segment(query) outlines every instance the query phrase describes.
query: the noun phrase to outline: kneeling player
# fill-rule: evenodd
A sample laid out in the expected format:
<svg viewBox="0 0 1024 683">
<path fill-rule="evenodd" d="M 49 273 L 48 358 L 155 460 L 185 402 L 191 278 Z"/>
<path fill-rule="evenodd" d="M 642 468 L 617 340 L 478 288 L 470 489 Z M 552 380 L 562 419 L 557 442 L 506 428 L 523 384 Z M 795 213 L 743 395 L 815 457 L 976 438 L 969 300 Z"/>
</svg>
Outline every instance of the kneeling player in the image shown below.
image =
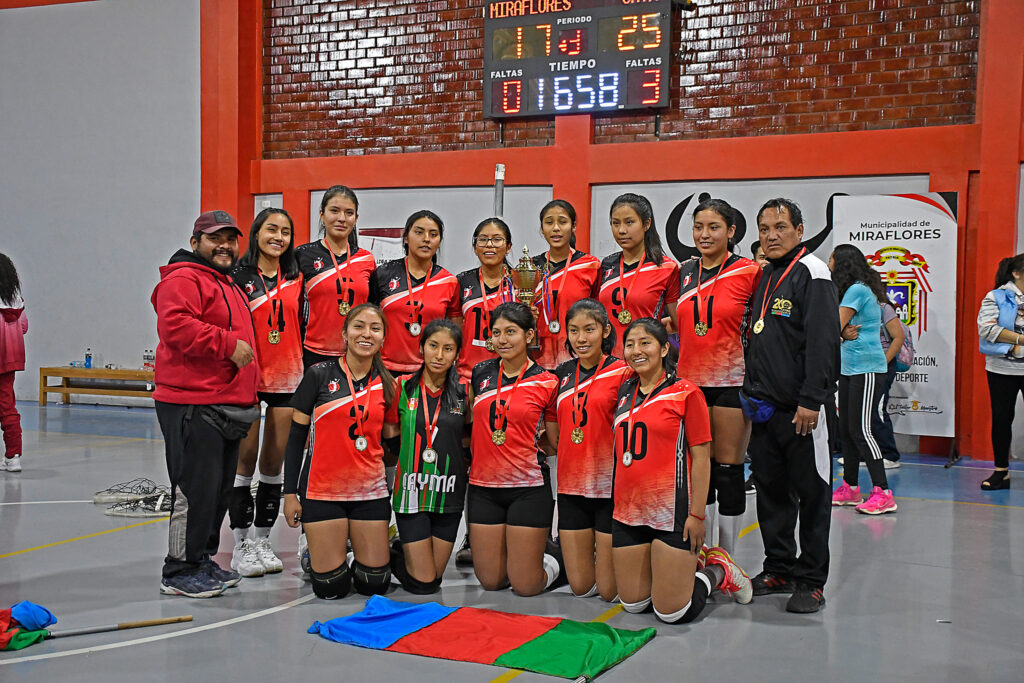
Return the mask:
<svg viewBox="0 0 1024 683">
<path fill-rule="evenodd" d="M 667 623 L 691 622 L 700 614 L 710 593 L 716 589 L 732 594 L 738 603 L 748 603 L 753 593 L 749 579 L 724 550 L 715 547 L 706 551 L 706 565 L 699 569 L 699 556 L 705 535 L 704 508 L 709 483 L 711 427 L 706 404 L 700 389 L 685 379 L 676 379 L 673 368 L 664 365 L 669 349 L 667 332 L 660 322 L 648 317 L 630 323 L 623 336 L 625 360 L 638 375 L 624 383 L 619 391 L 614 420 L 616 460 L 613 487 L 613 568 L 621 602 L 626 612 L 642 612 L 652 604 L 657 618 Z"/>
<path fill-rule="evenodd" d="M 382 434 L 387 407 L 395 400 L 395 382 L 382 363 L 379 353 L 387 327 L 379 309 L 370 303 L 354 307 L 346 316 L 344 330 L 347 352 L 340 358 L 315 364 L 308 369 L 293 398 L 294 414 L 285 457 L 285 519 L 292 528 L 302 523 L 308 541 L 314 594 L 323 599 L 344 598 L 353 584 L 361 595 L 384 594 L 390 585 L 388 530 L 391 512 L 383 459 Z M 346 541 L 351 539 L 354 555 L 350 566 L 346 557 Z M 306 438 L 309 437 L 309 458 L 303 463 Z"/>
</svg>

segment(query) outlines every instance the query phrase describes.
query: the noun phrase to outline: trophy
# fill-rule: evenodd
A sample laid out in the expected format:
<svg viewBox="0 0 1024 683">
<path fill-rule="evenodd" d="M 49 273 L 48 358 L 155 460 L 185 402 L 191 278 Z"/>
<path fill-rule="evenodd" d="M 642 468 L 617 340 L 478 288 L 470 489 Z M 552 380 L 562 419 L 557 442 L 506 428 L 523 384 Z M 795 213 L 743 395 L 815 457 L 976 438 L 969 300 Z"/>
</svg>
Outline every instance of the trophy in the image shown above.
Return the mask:
<svg viewBox="0 0 1024 683">
<path fill-rule="evenodd" d="M 536 289 L 538 284 L 545 275 L 545 271 L 536 267 L 530 258 L 528 247 L 524 245 L 522 255 L 517 266 L 511 269 L 511 274 L 514 296 L 517 301 L 531 307 L 536 294 Z"/>
</svg>

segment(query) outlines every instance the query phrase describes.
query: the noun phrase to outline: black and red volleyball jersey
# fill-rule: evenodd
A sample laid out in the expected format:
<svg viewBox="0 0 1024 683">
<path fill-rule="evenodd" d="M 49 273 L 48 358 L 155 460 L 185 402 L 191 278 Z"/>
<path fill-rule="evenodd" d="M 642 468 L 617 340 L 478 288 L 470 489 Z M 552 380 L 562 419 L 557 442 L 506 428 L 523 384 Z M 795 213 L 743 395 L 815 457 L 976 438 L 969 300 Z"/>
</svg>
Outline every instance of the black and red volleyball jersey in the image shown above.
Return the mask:
<svg viewBox="0 0 1024 683">
<path fill-rule="evenodd" d="M 381 433 L 387 411 L 382 380 L 374 371 L 364 378 L 352 378 L 355 394 L 354 399 L 349 390 L 349 385 L 340 362 L 332 360 L 315 364 L 308 369 L 293 397 L 291 405 L 294 409 L 311 416 L 311 426 L 306 458 L 302 468 L 299 491 L 303 498 L 331 501 L 359 501 L 379 499 L 389 495 L 385 478 Z M 364 451 L 357 450 L 355 443 L 361 433 L 369 443 Z M 361 427 L 356 415 L 364 416 Z"/>
<path fill-rule="evenodd" d="M 256 267 L 237 267 L 232 272 L 232 277 L 246 295 L 256 335 L 256 352 L 261 373 L 257 391 L 271 393 L 290 393 L 295 391 L 303 376 L 301 327 L 299 321 L 303 284 L 302 276 L 279 283 L 277 275 L 271 277 L 261 276 Z"/>
<path fill-rule="evenodd" d="M 471 378 L 475 366 L 485 360 L 496 358 L 496 354 L 486 349 L 486 342 L 491 336 L 490 312 L 502 303 L 514 300 L 511 283 L 508 278 L 504 279 L 499 287 L 486 287 L 486 298 L 481 290 L 481 281 L 479 267 L 461 273 L 457 276 L 461 306 L 463 342 L 458 365 L 460 378 L 467 381 Z"/>
<path fill-rule="evenodd" d="M 471 447 L 473 461 L 470 472 L 470 484 L 495 488 L 528 487 L 544 485 L 544 479 L 540 464 L 539 435 L 543 418 L 556 393 L 558 379 L 535 362 L 525 371 L 517 387 L 513 390 L 517 377 L 503 376 L 498 358 L 479 363 L 472 371 L 472 384 L 474 395 Z M 505 432 L 504 444 L 495 444 L 492 438 L 493 431 L 500 429 Z M 505 419 L 501 419 L 497 399 L 498 381 L 501 382 L 501 405 L 505 412 Z"/>
<path fill-rule="evenodd" d="M 567 334 L 565 316 L 569 308 L 574 302 L 591 296 L 600 272 L 600 262 L 596 257 L 575 249 L 568 259 L 560 262 L 547 262 L 546 253 L 532 258 L 534 265 L 540 269 L 549 268 L 548 277 L 537 285 L 534 304 L 540 313 L 537 323 L 540 351 L 535 360 L 545 368 L 552 369 L 570 359 L 571 355 L 566 348 Z M 558 323 L 558 332 L 551 332 L 550 325 L 553 321 Z"/>
<path fill-rule="evenodd" d="M 456 318 L 462 315 L 459 306 L 459 285 L 456 277 L 439 265 L 434 264 L 429 278 L 413 278 L 410 285 L 405 259 L 398 259 L 381 264 L 370 278 L 369 300 L 382 308 L 388 323 L 388 331 L 382 349 L 382 357 L 387 368 L 394 372 L 406 374 L 417 370 L 423 363 L 419 348 L 421 337 L 412 333 L 414 323 L 419 326 L 419 333 L 428 322 L 440 318 Z"/>
<path fill-rule="evenodd" d="M 744 378 L 744 352 L 746 331 L 749 325 L 751 300 L 761 276 L 761 270 L 754 261 L 732 254 L 724 261 L 721 268 L 701 269 L 699 259 L 688 261 L 680 266 L 680 293 L 676 310 L 679 328 L 680 350 L 677 374 L 702 387 L 742 386 Z M 706 326 L 706 335 L 697 334 L 698 321 Z M 701 283 L 698 289 L 697 281 L 699 272 Z"/>
<path fill-rule="evenodd" d="M 307 349 L 318 354 L 340 356 L 344 350 L 343 335 L 344 317 L 339 311 L 339 304 L 346 302 L 350 308 L 367 302 L 369 294 L 369 280 L 376 267 L 373 255 L 368 251 L 361 248 L 347 255 L 334 256 L 339 266 L 335 269 L 331 253 L 324 244 L 323 239 L 296 247 L 295 255 L 305 281 L 306 321 L 304 345 Z"/>
<path fill-rule="evenodd" d="M 647 317 L 659 319 L 666 314 L 666 304 L 676 302 L 679 294 L 679 264 L 664 255 L 661 264 L 655 264 L 645 256 L 638 264 L 626 265 L 621 278 L 619 269 L 622 251 L 606 256 L 601 262 L 601 270 L 595 296 L 606 308 L 614 331 L 615 341 L 614 354 L 622 356 L 622 335 L 628 324 L 619 323 L 618 315 L 624 310 L 629 312 L 632 320 Z"/>
<path fill-rule="evenodd" d="M 711 441 L 710 419 L 703 393 L 696 385 L 686 379 L 666 378 L 647 398 L 637 392 L 639 378 L 633 376 L 620 387 L 614 419 L 615 433 L 613 495 L 614 519 L 629 526 L 648 526 L 658 530 L 672 531 L 678 517 L 686 517 L 692 489 L 690 447 Z M 637 404 L 630 427 L 629 413 L 634 399 Z M 631 457 L 623 459 L 627 450 Z"/>
<path fill-rule="evenodd" d="M 612 422 L 620 386 L 633 372 L 624 361 L 607 355 L 599 365 L 588 370 L 580 368 L 577 376 L 578 359 L 567 361 L 553 371 L 558 380 L 558 391 L 555 403 L 547 411 L 546 420 L 558 423 L 557 485 L 559 494 L 577 495 L 592 498 L 611 498 L 612 490 L 614 436 Z M 573 442 L 572 433 L 575 428 L 582 429 L 583 439 L 580 443 Z"/>
</svg>

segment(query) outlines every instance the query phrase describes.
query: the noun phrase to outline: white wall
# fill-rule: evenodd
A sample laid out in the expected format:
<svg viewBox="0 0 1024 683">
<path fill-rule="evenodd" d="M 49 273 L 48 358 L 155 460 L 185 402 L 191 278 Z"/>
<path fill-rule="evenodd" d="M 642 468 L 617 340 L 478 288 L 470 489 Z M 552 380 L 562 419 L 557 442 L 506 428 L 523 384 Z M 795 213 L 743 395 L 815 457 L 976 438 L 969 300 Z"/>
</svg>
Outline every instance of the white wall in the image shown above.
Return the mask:
<svg viewBox="0 0 1024 683">
<path fill-rule="evenodd" d="M 0 10 L 0 206 L 3 210 L 0 250 L 11 256 L 20 271 L 30 319 L 27 372 L 19 374 L 15 389 L 19 398 L 36 399 L 39 366 L 66 364 L 91 347 L 99 360 L 138 368 L 143 350 L 156 345 L 155 317 L 148 299 L 158 277 L 157 270 L 177 247 L 187 246 L 191 225 L 199 211 L 200 131 L 199 0 L 103 0 L 46 7 Z"/>
</svg>

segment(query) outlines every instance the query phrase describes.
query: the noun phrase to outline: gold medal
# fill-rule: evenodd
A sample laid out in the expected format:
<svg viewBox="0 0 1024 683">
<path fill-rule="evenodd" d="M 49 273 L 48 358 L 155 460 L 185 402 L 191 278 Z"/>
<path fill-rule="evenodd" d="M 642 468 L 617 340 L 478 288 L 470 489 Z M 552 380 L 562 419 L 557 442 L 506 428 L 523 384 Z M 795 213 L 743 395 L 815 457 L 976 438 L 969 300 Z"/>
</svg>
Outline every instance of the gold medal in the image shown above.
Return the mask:
<svg viewBox="0 0 1024 683">
<path fill-rule="evenodd" d="M 584 440 L 584 430 L 580 427 L 575 427 L 570 434 L 570 439 L 573 444 L 581 444 Z"/>
<path fill-rule="evenodd" d="M 707 323 L 700 321 L 695 324 L 694 330 L 697 336 L 701 337 L 706 336 L 709 330 Z"/>
<path fill-rule="evenodd" d="M 268 340 L 270 344 L 279 344 L 281 337 L 279 330 L 270 330 L 268 333 Z"/>
<path fill-rule="evenodd" d="M 506 435 L 505 430 L 497 429 L 492 432 L 491 436 L 492 442 L 496 445 L 503 445 L 506 440 Z"/>
<path fill-rule="evenodd" d="M 764 319 L 762 318 L 755 322 L 752 329 L 753 329 L 754 334 L 759 334 L 763 331 L 765 326 Z"/>
<path fill-rule="evenodd" d="M 347 316 L 351 309 L 351 305 L 347 302 L 341 301 L 343 302 L 339 302 L 338 307 L 339 314 L 342 316 Z"/>
<path fill-rule="evenodd" d="M 633 456 L 629 451 L 625 451 L 622 458 L 622 462 L 625 467 L 629 467 L 633 461 Z"/>
<path fill-rule="evenodd" d="M 620 324 L 627 325 L 632 321 L 632 316 L 630 312 L 626 310 L 618 312 L 617 318 Z"/>
<path fill-rule="evenodd" d="M 491 352 L 495 352 L 496 346 L 492 338 L 488 337 L 485 341 L 485 349 Z"/>
</svg>

